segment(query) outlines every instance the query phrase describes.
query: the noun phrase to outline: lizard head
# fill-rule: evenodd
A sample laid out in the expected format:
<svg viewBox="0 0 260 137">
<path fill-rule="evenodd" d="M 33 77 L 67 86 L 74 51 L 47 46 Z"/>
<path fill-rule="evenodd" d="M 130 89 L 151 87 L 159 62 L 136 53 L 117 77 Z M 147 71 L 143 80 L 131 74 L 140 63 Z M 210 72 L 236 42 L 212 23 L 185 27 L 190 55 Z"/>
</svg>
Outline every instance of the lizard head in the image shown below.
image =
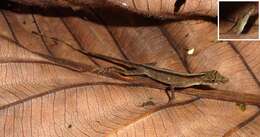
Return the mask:
<svg viewBox="0 0 260 137">
<path fill-rule="evenodd" d="M 204 72 L 204 74 L 201 78 L 203 82 L 204 85 L 210 85 L 223 84 L 228 82 L 230 80 L 219 73 L 219 72 L 215 70 L 211 70 L 211 71 Z"/>
</svg>

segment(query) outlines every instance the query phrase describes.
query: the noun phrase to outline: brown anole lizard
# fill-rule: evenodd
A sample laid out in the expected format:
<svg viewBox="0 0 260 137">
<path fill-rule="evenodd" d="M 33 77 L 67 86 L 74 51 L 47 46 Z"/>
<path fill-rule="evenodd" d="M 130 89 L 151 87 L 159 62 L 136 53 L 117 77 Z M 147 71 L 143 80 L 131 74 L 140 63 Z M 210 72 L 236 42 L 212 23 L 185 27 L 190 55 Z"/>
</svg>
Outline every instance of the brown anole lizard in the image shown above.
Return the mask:
<svg viewBox="0 0 260 137">
<path fill-rule="evenodd" d="M 169 103 L 174 97 L 174 89 L 179 88 L 186 88 L 198 85 L 202 85 L 209 86 L 215 85 L 228 82 L 228 78 L 225 77 L 215 70 L 213 70 L 197 73 L 188 73 L 176 72 L 172 70 L 168 69 L 151 66 L 152 65 L 134 63 L 129 61 L 119 59 L 104 55 L 91 52 L 89 52 L 74 48 L 74 47 L 69 44 L 65 42 L 52 37 L 48 37 L 56 41 L 62 42 L 71 48 L 87 56 L 106 61 L 121 67 L 122 68 L 116 67 L 110 67 L 105 70 L 116 72 L 119 74 L 126 76 L 142 76 L 147 77 L 155 81 L 159 82 L 168 86 L 166 90 L 167 95 L 169 98 Z M 39 35 L 43 35 L 41 34 L 35 33 L 35 34 Z M 171 95 L 170 96 L 169 91 L 171 91 Z M 49 36 L 44 36 L 47 37 Z"/>
<path fill-rule="evenodd" d="M 174 97 L 174 89 L 179 88 L 186 88 L 198 85 L 212 86 L 213 85 L 224 83 L 228 82 L 228 78 L 225 77 L 221 75 L 218 71 L 214 70 L 207 71 L 198 73 L 186 73 L 176 72 L 172 70 L 156 67 L 149 65 L 143 64 L 139 64 L 119 59 L 114 58 L 107 56 L 95 53 L 82 51 L 77 49 L 74 49 L 88 56 L 103 60 L 117 65 L 125 69 L 122 69 L 118 67 L 110 67 L 109 69 L 122 75 L 127 76 L 143 76 L 151 78 L 151 79 L 156 81 L 167 85 L 168 87 L 166 90 L 170 102 Z M 169 91 L 172 91 L 172 96 L 170 96 Z"/>
</svg>

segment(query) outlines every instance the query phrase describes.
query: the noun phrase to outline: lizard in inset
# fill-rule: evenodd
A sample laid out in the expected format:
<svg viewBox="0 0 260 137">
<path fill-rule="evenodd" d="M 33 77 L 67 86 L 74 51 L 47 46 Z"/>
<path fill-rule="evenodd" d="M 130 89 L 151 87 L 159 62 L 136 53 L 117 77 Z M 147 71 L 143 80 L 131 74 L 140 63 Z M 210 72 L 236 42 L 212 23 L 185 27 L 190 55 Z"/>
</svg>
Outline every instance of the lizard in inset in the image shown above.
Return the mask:
<svg viewBox="0 0 260 137">
<path fill-rule="evenodd" d="M 251 16 L 252 16 L 255 11 L 255 8 L 249 8 L 248 10 L 241 14 L 243 15 L 239 17 L 236 22 L 232 27 L 227 33 L 236 33 L 237 35 L 241 34 L 245 27 L 248 22 L 248 21 L 250 17 Z"/>
</svg>

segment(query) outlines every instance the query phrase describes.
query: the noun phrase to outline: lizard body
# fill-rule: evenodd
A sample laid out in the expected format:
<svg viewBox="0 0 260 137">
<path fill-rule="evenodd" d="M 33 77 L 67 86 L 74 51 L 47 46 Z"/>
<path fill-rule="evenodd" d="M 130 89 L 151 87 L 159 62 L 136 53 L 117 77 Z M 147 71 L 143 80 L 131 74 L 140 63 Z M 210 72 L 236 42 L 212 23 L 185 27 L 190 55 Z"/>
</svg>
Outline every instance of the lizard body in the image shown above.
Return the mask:
<svg viewBox="0 0 260 137">
<path fill-rule="evenodd" d="M 174 88 L 185 88 L 197 85 L 203 85 L 210 86 L 222 83 L 226 83 L 228 80 L 227 78 L 221 75 L 218 71 L 214 70 L 197 73 L 186 73 L 176 72 L 172 70 L 156 67 L 144 64 L 138 64 L 123 60 L 118 59 L 103 55 L 95 53 L 90 52 L 80 51 L 82 53 L 88 56 L 103 60 L 117 65 L 127 69 L 123 69 L 116 67 L 110 67 L 115 71 L 116 71 L 121 74 L 127 76 L 145 76 L 150 78 L 154 80 L 171 86 Z"/>
</svg>

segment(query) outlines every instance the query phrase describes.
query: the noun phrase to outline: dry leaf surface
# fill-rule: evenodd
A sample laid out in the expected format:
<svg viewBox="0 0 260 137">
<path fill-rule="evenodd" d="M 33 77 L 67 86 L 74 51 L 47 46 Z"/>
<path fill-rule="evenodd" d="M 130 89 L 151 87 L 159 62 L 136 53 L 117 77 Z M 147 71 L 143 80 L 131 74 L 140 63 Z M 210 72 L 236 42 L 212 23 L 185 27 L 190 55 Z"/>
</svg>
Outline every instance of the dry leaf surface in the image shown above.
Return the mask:
<svg viewBox="0 0 260 137">
<path fill-rule="evenodd" d="M 167 97 L 163 90 L 142 87 L 132 86 L 126 81 L 89 72 L 87 68 L 79 72 L 80 66 L 108 67 L 112 65 L 93 58 L 87 57 L 62 43 L 31 33 L 36 32 L 62 40 L 78 49 L 95 52 L 114 57 L 132 61 L 138 63 L 147 63 L 156 62 L 156 66 L 171 69 L 182 72 L 198 72 L 215 69 L 230 79 L 229 83 L 217 88 L 240 93 L 260 94 L 259 86 L 260 72 L 260 48 L 257 42 L 216 42 L 217 26 L 213 22 L 202 20 L 188 20 L 165 22 L 159 21 L 116 8 L 94 8 L 90 6 L 79 12 L 74 12 L 70 9 L 42 10 L 30 8 L 25 8 L 19 12 L 12 10 L 1 10 L 0 19 L 0 80 L 0 136 L 53 136 L 132 136 L 143 137 L 163 136 L 190 137 L 249 136 L 253 137 L 259 135 L 259 128 L 260 120 L 258 116 L 259 112 L 257 107 L 249 105 L 244 113 L 234 103 L 207 99 L 202 99 L 191 101 L 194 97 L 183 94 L 177 94 L 177 101 L 185 102 L 167 107 Z M 209 5 L 207 1 L 197 1 L 190 6 Z M 214 21 L 215 9 L 211 7 L 212 13 L 206 16 Z M 187 54 L 188 49 L 195 49 L 192 55 Z M 197 13 L 191 8 L 192 13 L 200 15 L 200 9 Z M 153 2 L 149 0 L 150 6 L 156 6 Z M 209 9 L 202 9 L 203 14 Z M 184 7 L 189 9 L 188 4 Z"/>
</svg>

